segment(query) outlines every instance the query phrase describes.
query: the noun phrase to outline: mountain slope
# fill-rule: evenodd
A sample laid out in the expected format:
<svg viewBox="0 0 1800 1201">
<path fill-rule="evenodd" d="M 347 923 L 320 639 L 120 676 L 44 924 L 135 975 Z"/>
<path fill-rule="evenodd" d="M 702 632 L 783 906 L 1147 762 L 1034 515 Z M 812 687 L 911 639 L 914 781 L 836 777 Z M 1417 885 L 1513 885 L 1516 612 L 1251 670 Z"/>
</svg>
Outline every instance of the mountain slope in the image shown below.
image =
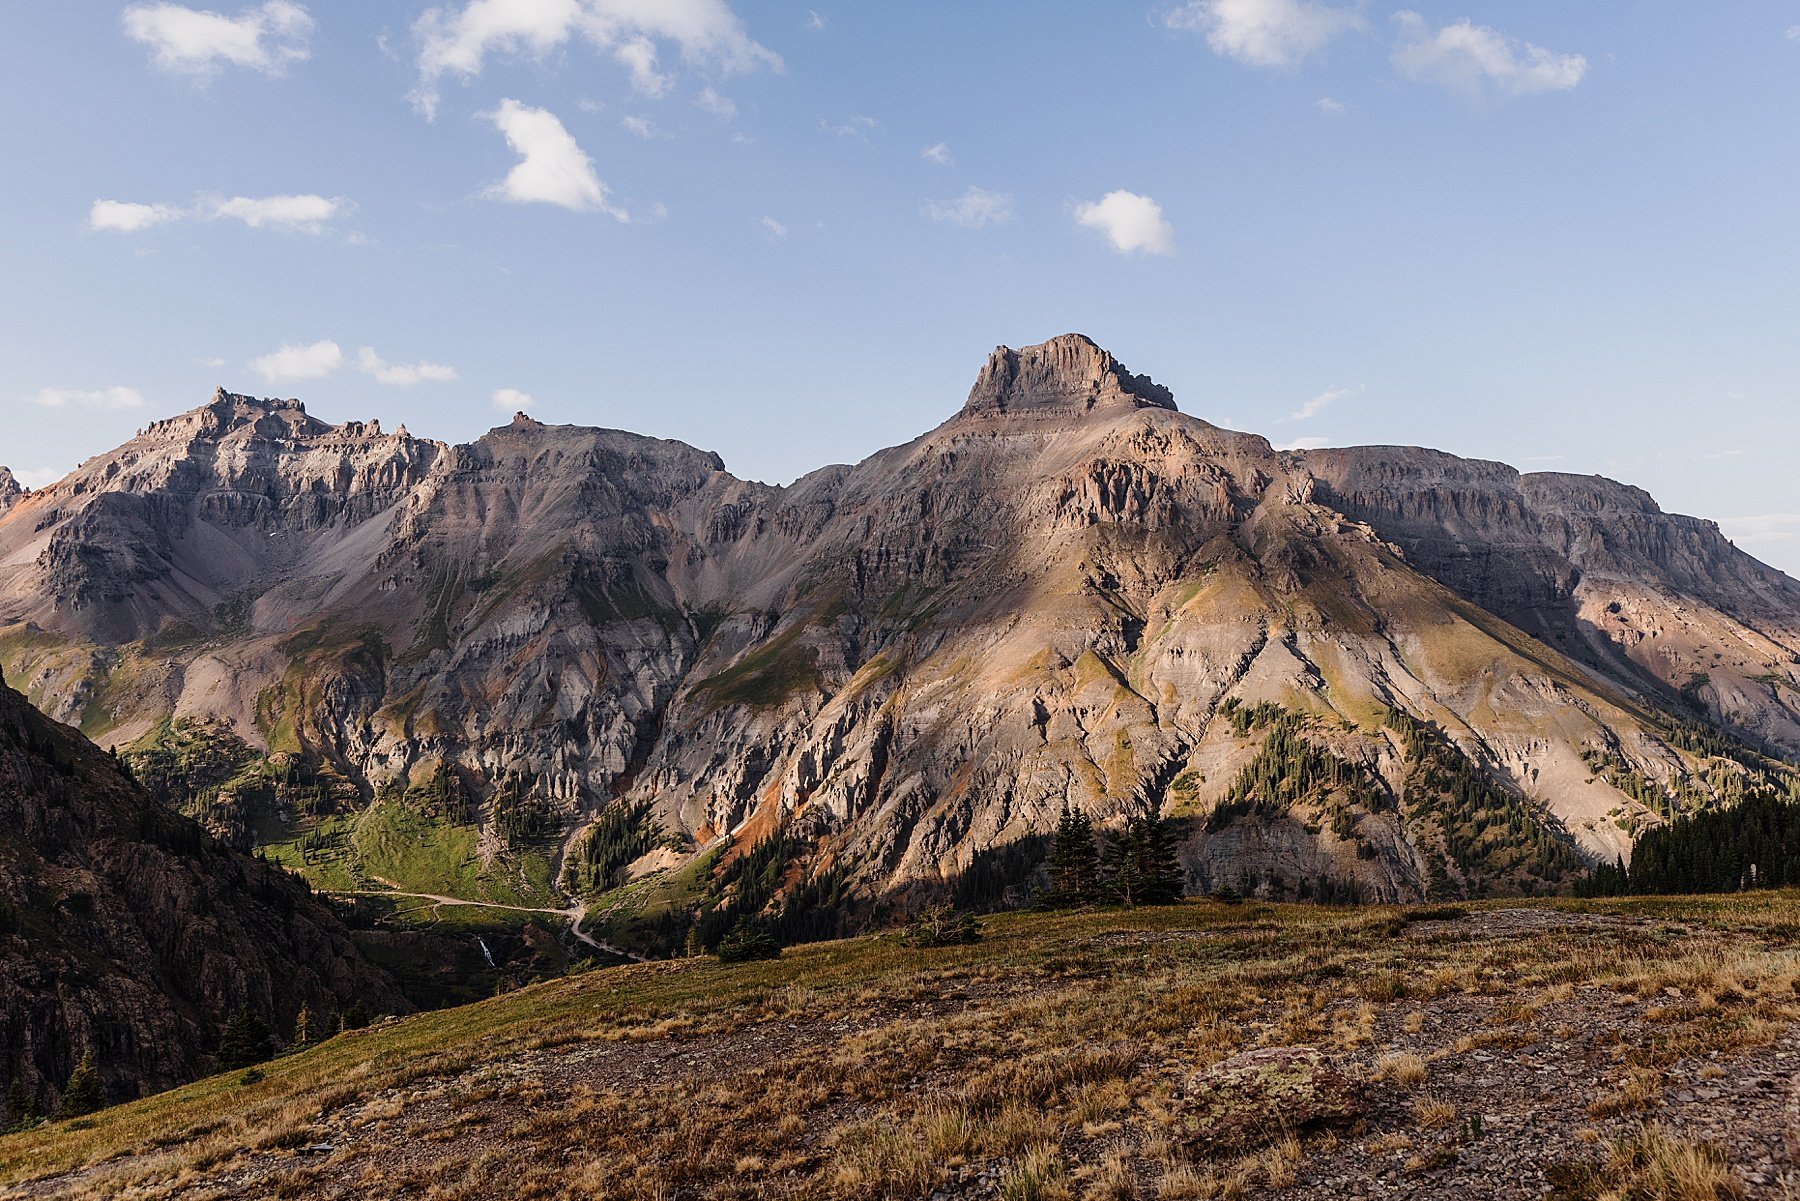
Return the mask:
<svg viewBox="0 0 1800 1201">
<path fill-rule="evenodd" d="M 359 421 L 327 427 L 296 405 L 221 394 L 0 512 L 0 661 L 47 707 L 146 764 L 169 764 L 171 744 L 199 732 L 232 751 L 211 769 L 183 762 L 149 781 L 229 838 L 276 830 L 291 861 L 365 881 L 380 858 L 359 812 L 397 812 L 445 846 L 475 830 L 484 888 L 548 891 L 550 875 L 588 892 L 690 862 L 731 834 L 736 848 L 783 833 L 782 890 L 810 877 L 878 896 L 985 879 L 990 892 L 1020 881 L 995 855 L 1050 828 L 1065 802 L 1108 820 L 1154 809 L 1180 818 L 1195 887 L 1392 898 L 1554 884 L 1581 853 L 1612 858 L 1646 821 L 1789 781 L 1752 743 L 1799 749 L 1800 586 L 1731 548 L 1708 523 L 1663 514 L 1642 493 L 1602 480 L 1539 475 L 1402 447 L 1292 453 L 1177 412 L 1171 394 L 1078 335 L 991 356 L 961 412 L 914 442 L 774 488 L 731 478 L 717 457 L 673 442 L 517 419 L 468 446 L 449 447 Z"/>
<path fill-rule="evenodd" d="M 210 1066 L 227 1013 L 245 1005 L 285 1036 L 302 1004 L 308 1007 L 319 1030 L 359 999 L 373 1011 L 400 1012 L 409 1008 L 382 973 L 365 961 L 330 911 L 290 874 L 218 845 L 199 826 L 148 798 L 109 758 L 74 731 L 44 719 L 17 693 L 0 684 L 0 1075 L 20 1082 L 47 1109 L 83 1052 L 93 1051 L 110 1101 L 189 1080 Z"/>
</svg>

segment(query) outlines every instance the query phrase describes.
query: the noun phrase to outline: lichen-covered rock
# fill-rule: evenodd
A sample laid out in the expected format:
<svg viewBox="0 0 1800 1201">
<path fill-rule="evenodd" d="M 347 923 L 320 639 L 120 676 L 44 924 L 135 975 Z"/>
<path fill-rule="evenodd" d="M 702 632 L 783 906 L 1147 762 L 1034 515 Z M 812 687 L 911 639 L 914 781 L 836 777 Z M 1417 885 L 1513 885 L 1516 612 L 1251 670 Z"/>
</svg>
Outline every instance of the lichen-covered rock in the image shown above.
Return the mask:
<svg viewBox="0 0 1800 1201">
<path fill-rule="evenodd" d="M 1238 1155 L 1276 1141 L 1288 1134 L 1298 1134 L 1350 1124 L 1362 1111 L 1361 1089 L 1325 1052 L 1311 1046 L 1257 1048 L 1234 1056 L 1190 1075 L 1174 1108 L 1180 1138 L 1196 1153 L 1211 1157 Z"/>
</svg>

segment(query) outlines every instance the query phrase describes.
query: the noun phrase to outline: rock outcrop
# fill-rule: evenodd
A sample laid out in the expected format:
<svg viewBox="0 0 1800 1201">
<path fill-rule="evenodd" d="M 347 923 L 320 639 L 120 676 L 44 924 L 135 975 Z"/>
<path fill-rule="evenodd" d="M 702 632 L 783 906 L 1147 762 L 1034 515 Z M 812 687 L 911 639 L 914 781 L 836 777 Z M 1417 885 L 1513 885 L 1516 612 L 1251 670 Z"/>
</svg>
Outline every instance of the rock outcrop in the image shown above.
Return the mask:
<svg viewBox="0 0 1800 1201">
<path fill-rule="evenodd" d="M 313 765 L 350 806 L 454 782 L 497 865 L 527 829 L 558 859 L 581 841 L 556 843 L 620 800 L 648 811 L 692 853 L 731 833 L 741 843 L 786 830 L 812 859 L 875 893 L 941 885 L 987 868 L 989 854 L 1049 828 L 1065 802 L 1110 821 L 1150 809 L 1192 818 L 1183 852 L 1196 885 L 1393 899 L 1545 880 L 1551 844 L 1611 858 L 1642 823 L 1706 798 L 1725 799 L 1764 766 L 1749 744 L 1700 745 L 1683 726 L 1702 718 L 1772 747 L 1800 751 L 1800 586 L 1731 547 L 1709 523 L 1662 514 L 1644 494 L 1600 479 L 1540 475 L 1405 447 L 1291 453 L 1177 412 L 1171 394 L 1077 334 L 990 357 L 961 412 L 913 442 L 775 488 L 733 479 L 716 456 L 675 442 L 517 419 L 462 447 L 311 418 L 295 403 L 219 394 L 0 514 L 0 661 L 40 704 L 119 746 L 153 738 L 169 716 L 219 721 L 280 762 Z M 1326 782 L 1277 804 L 1239 784 L 1269 769 L 1265 741 L 1289 731 L 1288 714 Z M 1461 810 L 1430 787 L 1461 763 L 1492 813 Z M 1456 763 L 1423 772 L 1401 731 L 1423 720 Z"/>
<path fill-rule="evenodd" d="M 13 690 L 0 685 L 0 967 L 0 1078 L 20 1081 L 43 1113 L 48 1111 L 79 1057 L 93 1053 L 109 1103 L 170 1086 L 211 1069 L 225 1018 L 245 1005 L 285 1039 L 302 1005 L 310 1009 L 315 1033 L 328 1032 L 335 1017 L 359 1000 L 374 1013 L 409 1009 L 385 974 L 368 963 L 326 905 L 289 872 L 218 845 L 193 822 L 150 799 L 109 757 L 73 730 L 47 720 Z"/>
</svg>

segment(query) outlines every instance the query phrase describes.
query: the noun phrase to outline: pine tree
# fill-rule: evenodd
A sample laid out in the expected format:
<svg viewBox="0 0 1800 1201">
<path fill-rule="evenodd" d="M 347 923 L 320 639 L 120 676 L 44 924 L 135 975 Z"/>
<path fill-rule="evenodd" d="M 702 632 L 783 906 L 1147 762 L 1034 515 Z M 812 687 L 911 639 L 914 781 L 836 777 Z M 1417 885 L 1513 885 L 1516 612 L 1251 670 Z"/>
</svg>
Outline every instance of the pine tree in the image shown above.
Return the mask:
<svg viewBox="0 0 1800 1201">
<path fill-rule="evenodd" d="M 1041 899 L 1045 905 L 1071 906 L 1091 903 L 1098 899 L 1100 879 L 1098 850 L 1095 845 L 1091 818 L 1064 804 L 1048 860 L 1052 886 Z"/>
<path fill-rule="evenodd" d="M 1186 892 L 1187 874 L 1179 860 L 1175 834 L 1169 823 L 1158 815 L 1151 815 L 1137 823 L 1141 832 L 1137 868 L 1142 884 L 1142 904 L 1171 904 L 1180 902 Z"/>
<path fill-rule="evenodd" d="M 5 1113 L 6 1125 L 3 1131 L 9 1133 L 29 1129 L 39 1124 L 41 1119 L 34 1096 L 27 1090 L 22 1076 L 15 1075 L 8 1088 L 5 1100 Z"/>
<path fill-rule="evenodd" d="M 312 1016 L 309 1007 L 303 1004 L 295 1018 L 292 1043 L 297 1047 L 303 1047 L 311 1044 L 314 1036 Z"/>
<path fill-rule="evenodd" d="M 345 1030 L 352 1030 L 365 1028 L 371 1023 L 371 1016 L 365 1003 L 359 998 L 349 1006 L 340 1017 L 340 1029 Z"/>
<path fill-rule="evenodd" d="M 78 1117 L 95 1112 L 104 1106 L 98 1074 L 90 1051 L 85 1053 L 74 1068 L 59 1100 L 56 1115 L 58 1119 Z"/>
<path fill-rule="evenodd" d="M 222 1070 L 242 1068 L 266 1061 L 273 1056 L 271 1035 L 265 1024 L 246 1006 L 241 1006 L 229 1016 L 223 1030 L 218 1054 L 219 1066 Z"/>
<path fill-rule="evenodd" d="M 1107 834 L 1102 863 L 1105 896 L 1110 900 L 1128 907 L 1144 903 L 1144 882 L 1140 868 L 1142 853 L 1143 834 L 1141 824 L 1135 819 L 1128 819 L 1123 832 Z"/>
</svg>

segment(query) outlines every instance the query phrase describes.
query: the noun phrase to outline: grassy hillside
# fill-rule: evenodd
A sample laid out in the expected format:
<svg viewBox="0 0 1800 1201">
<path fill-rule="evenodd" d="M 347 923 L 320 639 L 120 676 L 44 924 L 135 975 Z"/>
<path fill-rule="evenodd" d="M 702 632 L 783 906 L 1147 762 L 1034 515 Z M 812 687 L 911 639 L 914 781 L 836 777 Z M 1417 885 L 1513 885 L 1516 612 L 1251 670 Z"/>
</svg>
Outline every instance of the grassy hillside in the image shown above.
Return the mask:
<svg viewBox="0 0 1800 1201">
<path fill-rule="evenodd" d="M 234 1074 L 0 1140 L 0 1178 L 21 1196 L 566 1198 L 967 1196 L 1008 1198 L 1343 1197 L 1352 1183 L 1384 1195 L 1693 1198 L 1782 1195 L 1797 1183 L 1783 1140 L 1789 1081 L 1800 1062 L 1800 893 L 1706 898 L 1507 902 L 1419 909 L 1236 905 L 1201 900 L 1163 909 L 990 917 L 978 945 L 923 950 L 879 936 L 792 949 L 779 960 L 733 967 L 696 959 L 602 970 L 344 1035 L 273 1062 L 253 1084 Z"/>
</svg>

